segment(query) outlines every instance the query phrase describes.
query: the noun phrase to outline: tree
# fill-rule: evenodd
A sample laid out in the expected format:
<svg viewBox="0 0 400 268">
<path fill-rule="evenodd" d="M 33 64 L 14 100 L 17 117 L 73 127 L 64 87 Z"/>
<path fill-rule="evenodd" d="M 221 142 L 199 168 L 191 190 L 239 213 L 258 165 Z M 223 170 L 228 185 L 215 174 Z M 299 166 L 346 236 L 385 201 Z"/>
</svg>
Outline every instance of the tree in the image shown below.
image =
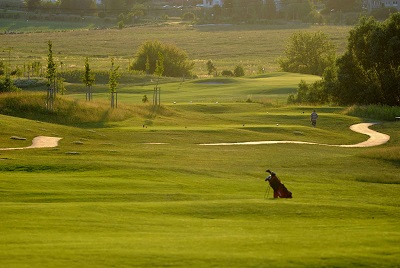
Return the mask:
<svg viewBox="0 0 400 268">
<path fill-rule="evenodd" d="M 304 93 L 309 91 L 312 87 L 323 93 L 324 100 L 334 102 L 342 105 L 361 104 L 380 104 L 394 106 L 400 106 L 400 13 L 395 13 L 387 20 L 383 22 L 379 22 L 372 18 L 362 18 L 356 27 L 350 31 L 348 42 L 347 50 L 342 56 L 337 59 L 336 64 L 325 70 L 322 80 L 315 83 L 311 86 L 299 85 L 298 97 L 292 96 L 288 100 L 292 102 L 303 99 Z"/>
<path fill-rule="evenodd" d="M 274 19 L 276 16 L 277 11 L 276 6 L 276 4 L 274 0 L 266 0 L 265 9 L 265 15 L 266 19 Z"/>
<path fill-rule="evenodd" d="M 206 64 L 208 73 L 208 75 L 210 75 L 215 72 L 216 72 L 216 68 L 214 64 L 211 60 L 208 60 Z"/>
<path fill-rule="evenodd" d="M 55 88 L 56 69 L 56 65 L 53 58 L 52 45 L 52 43 L 49 39 L 48 44 L 48 50 L 47 69 L 47 73 L 46 77 L 48 80 L 48 85 L 49 87 L 53 87 Z"/>
<path fill-rule="evenodd" d="M 128 10 L 126 1 L 124 0 L 108 0 L 103 2 L 104 8 L 106 11 L 106 13 L 117 14 L 121 12 L 121 11 Z"/>
<path fill-rule="evenodd" d="M 85 64 L 85 71 L 83 76 L 82 77 L 82 81 L 85 85 L 87 89 L 86 98 L 88 101 L 92 100 L 92 94 L 91 89 L 95 81 L 95 75 L 91 73 L 90 64 L 89 66 L 89 61 L 88 57 L 86 57 Z"/>
<path fill-rule="evenodd" d="M 326 68 L 334 64 L 336 55 L 336 48 L 332 41 L 330 41 L 327 35 L 321 32 L 312 33 L 306 32 L 299 32 L 293 34 L 290 38 L 285 51 L 285 57 L 279 59 L 278 61 L 282 70 L 289 72 L 294 72 L 318 75 L 322 75 Z"/>
<path fill-rule="evenodd" d="M 158 58 L 156 62 L 156 67 L 154 73 L 158 78 L 157 81 L 157 86 L 160 78 L 163 74 L 165 70 L 164 65 L 164 57 L 162 53 L 160 52 L 158 52 Z"/>
<path fill-rule="evenodd" d="M 161 104 L 161 98 L 160 89 L 158 86 L 160 77 L 163 75 L 165 69 L 164 68 L 164 57 L 162 53 L 160 52 L 158 52 L 158 59 L 156 62 L 156 66 L 154 74 L 157 76 L 157 81 L 155 89 L 154 87 L 153 101 L 153 105 L 156 106 L 160 106 Z"/>
<path fill-rule="evenodd" d="M 148 75 L 150 71 L 150 65 L 149 58 L 147 55 L 146 64 L 145 62 L 145 67 L 146 75 Z"/>
<path fill-rule="evenodd" d="M 97 6 L 95 0 L 60 0 L 60 9 L 66 12 L 72 13 L 76 13 L 80 14 L 87 13 L 94 14 L 97 10 Z"/>
<path fill-rule="evenodd" d="M 48 50 L 47 69 L 47 73 L 46 77 L 48 80 L 47 102 L 47 109 L 51 111 L 53 110 L 54 106 L 54 102 L 56 95 L 56 86 L 57 88 L 56 80 L 57 82 L 56 75 L 56 66 L 53 59 L 52 44 L 52 43 L 49 39 L 48 44 Z"/>
<path fill-rule="evenodd" d="M 350 31 L 347 50 L 344 55 L 339 58 L 337 62 L 337 89 L 336 93 L 341 93 L 337 100 L 341 103 L 377 104 L 396 105 L 400 105 L 400 13 L 395 13 L 387 20 L 383 22 L 379 22 L 372 18 L 363 18 L 355 28 Z"/>
<path fill-rule="evenodd" d="M 303 80 L 302 79 L 298 86 L 297 92 L 295 95 L 291 94 L 288 98 L 288 103 L 291 104 L 298 103 L 319 104 L 328 102 L 329 96 L 324 92 L 323 83 L 324 83 L 322 80 L 314 82 L 315 83 L 308 84 Z"/>
<path fill-rule="evenodd" d="M 133 63 L 131 67 L 132 70 L 146 71 L 148 70 L 150 73 L 154 73 L 156 68 L 156 63 L 158 59 L 159 52 L 163 55 L 164 59 L 164 63 L 165 71 L 163 74 L 170 77 L 187 77 L 192 75 L 191 71 L 194 67 L 194 63 L 189 61 L 188 57 L 186 52 L 177 47 L 173 45 L 164 44 L 158 41 L 149 41 L 142 44 L 139 48 L 136 54 L 136 59 Z M 147 69 L 146 64 L 148 62 L 150 67 Z"/>
<path fill-rule="evenodd" d="M 36 9 L 41 7 L 41 0 L 26 0 L 24 1 L 26 6 L 28 10 L 32 11 Z"/>
<path fill-rule="evenodd" d="M 346 12 L 351 11 L 356 8 L 361 8 L 361 2 L 357 0 L 328 0 L 326 4 L 326 9 L 330 11 L 331 10 L 341 11 Z"/>
<path fill-rule="evenodd" d="M 118 72 L 119 66 L 115 67 L 114 60 L 114 58 L 112 58 L 111 61 L 111 66 L 109 74 L 109 89 L 111 96 L 111 108 L 117 108 L 118 106 L 117 91 L 118 81 L 117 81 L 120 76 L 120 75 Z"/>
<path fill-rule="evenodd" d="M 282 10 L 281 12 L 284 14 L 287 19 L 296 20 L 300 20 L 305 19 L 312 10 L 313 6 L 310 0 L 281 0 Z"/>
</svg>

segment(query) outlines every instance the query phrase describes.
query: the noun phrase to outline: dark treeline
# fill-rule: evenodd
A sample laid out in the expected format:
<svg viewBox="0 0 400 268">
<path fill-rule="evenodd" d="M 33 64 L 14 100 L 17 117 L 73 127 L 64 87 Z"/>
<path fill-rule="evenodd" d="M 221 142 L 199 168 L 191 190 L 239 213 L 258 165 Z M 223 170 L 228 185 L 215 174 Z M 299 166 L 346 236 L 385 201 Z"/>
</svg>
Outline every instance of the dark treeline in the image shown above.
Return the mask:
<svg viewBox="0 0 400 268">
<path fill-rule="evenodd" d="M 343 12 L 362 12 L 362 1 L 356 0 L 283 0 L 278 4 L 273 0 L 225 0 L 222 7 L 217 5 L 211 8 L 201 8 L 202 0 L 178 1 L 182 4 L 178 6 L 163 5 L 161 1 L 139 0 L 104 0 L 97 4 L 95 0 L 62 0 L 55 2 L 39 0 L 25 0 L 23 8 L 29 11 L 39 11 L 51 13 L 65 13 L 83 15 L 117 16 L 122 13 L 126 14 L 139 5 L 144 9 L 143 15 L 154 16 L 161 16 L 165 15 L 180 16 L 187 12 L 192 12 L 203 21 L 211 21 L 215 22 L 224 21 L 246 21 L 278 19 L 295 20 L 299 20 L 316 23 L 324 22 L 324 20 L 333 20 L 342 21 Z"/>
<path fill-rule="evenodd" d="M 303 81 L 300 84 L 296 95 L 290 95 L 288 102 L 293 103 L 336 103 L 341 105 L 360 104 L 377 104 L 395 106 L 400 106 L 400 13 L 393 13 L 386 21 L 380 22 L 371 17 L 368 18 L 364 17 L 360 21 L 350 32 L 347 48 L 346 52 L 335 61 L 331 66 L 326 68 L 322 76 L 322 80 L 309 85 Z"/>
</svg>

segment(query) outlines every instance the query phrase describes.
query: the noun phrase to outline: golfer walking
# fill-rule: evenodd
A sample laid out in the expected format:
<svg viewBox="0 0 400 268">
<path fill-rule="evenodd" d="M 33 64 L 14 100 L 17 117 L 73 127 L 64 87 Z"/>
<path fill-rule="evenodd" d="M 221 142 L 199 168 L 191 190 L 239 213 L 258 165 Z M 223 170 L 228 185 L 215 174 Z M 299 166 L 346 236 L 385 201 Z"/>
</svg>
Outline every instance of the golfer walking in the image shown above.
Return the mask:
<svg viewBox="0 0 400 268">
<path fill-rule="evenodd" d="M 317 127 L 316 126 L 318 115 L 315 110 L 311 113 L 311 123 L 313 127 Z"/>
</svg>

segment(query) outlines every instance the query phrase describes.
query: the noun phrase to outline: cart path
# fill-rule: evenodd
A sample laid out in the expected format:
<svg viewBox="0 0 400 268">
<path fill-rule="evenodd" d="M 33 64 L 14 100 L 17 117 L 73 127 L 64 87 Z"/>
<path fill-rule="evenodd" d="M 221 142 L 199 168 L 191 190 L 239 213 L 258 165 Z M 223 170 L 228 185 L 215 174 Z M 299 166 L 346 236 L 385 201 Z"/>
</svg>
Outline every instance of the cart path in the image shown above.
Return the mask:
<svg viewBox="0 0 400 268">
<path fill-rule="evenodd" d="M 263 141 L 247 142 L 225 143 L 221 143 L 199 144 L 206 146 L 217 146 L 240 145 L 254 145 L 277 144 L 304 144 L 319 145 L 339 147 L 359 148 L 360 147 L 371 147 L 381 145 L 390 140 L 390 136 L 373 130 L 369 129 L 370 126 L 377 124 L 378 123 L 361 123 L 350 126 L 350 129 L 356 132 L 370 136 L 369 139 L 363 142 L 357 144 L 347 145 L 334 145 L 315 143 L 311 142 L 293 141 Z"/>
<path fill-rule="evenodd" d="M 44 148 L 51 148 L 56 147 L 58 146 L 58 142 L 63 138 L 55 137 L 42 136 L 38 136 L 34 138 L 33 137 L 32 143 L 33 144 L 27 147 L 9 148 L 0 148 L 0 150 L 20 150 L 25 149 Z"/>
</svg>

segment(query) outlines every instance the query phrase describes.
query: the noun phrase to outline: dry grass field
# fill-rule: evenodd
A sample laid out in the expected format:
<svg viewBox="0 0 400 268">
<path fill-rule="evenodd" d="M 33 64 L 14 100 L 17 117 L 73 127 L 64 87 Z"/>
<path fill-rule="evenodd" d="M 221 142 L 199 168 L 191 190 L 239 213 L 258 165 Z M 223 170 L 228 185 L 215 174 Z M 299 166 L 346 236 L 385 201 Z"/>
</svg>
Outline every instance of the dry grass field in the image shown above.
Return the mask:
<svg viewBox="0 0 400 268">
<path fill-rule="evenodd" d="M 114 57 L 123 70 L 127 70 L 128 64 L 132 61 L 139 46 L 144 42 L 150 40 L 158 40 L 162 42 L 173 44 L 187 52 L 190 59 L 195 62 L 194 74 L 204 76 L 207 72 L 205 62 L 212 60 L 219 71 L 226 70 L 233 70 L 236 65 L 241 65 L 245 70 L 246 74 L 253 74 L 258 72 L 259 68 L 264 68 L 266 72 L 279 70 L 276 59 L 283 54 L 287 42 L 292 33 L 299 31 L 322 31 L 329 35 L 337 47 L 339 55 L 345 50 L 348 33 L 351 27 L 343 26 L 315 26 L 304 24 L 274 25 L 211 25 L 199 26 L 177 23 L 162 23 L 158 24 L 125 28 L 121 30 L 115 29 L 103 29 L 99 30 L 79 29 L 52 31 L 42 31 L 32 32 L 29 27 L 29 22 L 22 22 L 19 27 L 13 26 L 23 33 L 15 34 L 2 34 L 0 40 L 0 46 L 5 49 L 0 50 L 0 58 L 4 61 L 10 60 L 12 66 L 27 64 L 34 61 L 40 61 L 45 66 L 48 52 L 47 41 L 53 41 L 53 52 L 56 59 L 64 68 L 75 69 L 84 67 L 84 57 L 90 57 L 93 68 L 104 69 L 109 69 L 110 63 L 110 57 Z M 6 30 L 5 24 L 0 30 Z M 10 56 L 7 48 L 11 49 Z"/>
</svg>

